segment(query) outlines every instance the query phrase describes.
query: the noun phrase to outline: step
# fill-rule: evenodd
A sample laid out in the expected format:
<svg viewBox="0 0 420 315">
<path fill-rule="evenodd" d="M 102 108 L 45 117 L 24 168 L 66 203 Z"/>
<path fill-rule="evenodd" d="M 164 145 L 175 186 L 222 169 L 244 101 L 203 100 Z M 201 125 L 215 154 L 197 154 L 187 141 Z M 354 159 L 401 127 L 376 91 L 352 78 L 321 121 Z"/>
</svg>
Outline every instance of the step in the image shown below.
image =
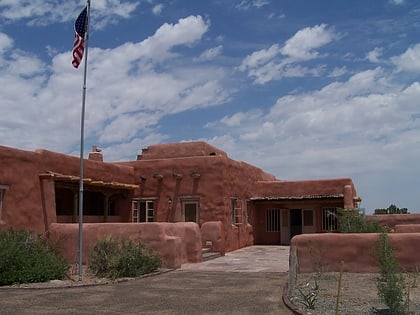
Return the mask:
<svg viewBox="0 0 420 315">
<path fill-rule="evenodd" d="M 202 259 L 203 263 L 205 261 L 211 260 L 216 258 L 221 257 L 221 256 L 220 252 L 213 252 L 209 251 L 205 252 L 203 250 Z"/>
</svg>

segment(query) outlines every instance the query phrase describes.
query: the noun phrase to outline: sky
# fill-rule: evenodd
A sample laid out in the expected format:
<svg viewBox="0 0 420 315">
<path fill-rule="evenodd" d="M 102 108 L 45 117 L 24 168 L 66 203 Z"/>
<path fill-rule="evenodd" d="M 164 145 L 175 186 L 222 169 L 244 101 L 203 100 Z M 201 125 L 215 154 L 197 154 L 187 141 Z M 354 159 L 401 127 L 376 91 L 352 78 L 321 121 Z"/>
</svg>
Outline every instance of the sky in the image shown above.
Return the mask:
<svg viewBox="0 0 420 315">
<path fill-rule="evenodd" d="M 360 206 L 368 212 L 394 204 L 413 213 L 420 211 L 420 2 L 416 0 L 217 0 L 201 1 L 179 0 L 91 0 L 91 16 L 89 30 L 85 125 L 84 134 L 86 156 L 93 144 L 102 149 L 105 161 L 133 160 L 146 147 L 154 144 L 187 141 L 205 141 L 225 151 L 231 158 L 252 164 L 282 180 L 298 180 L 351 177 L 362 200 Z M 74 37 L 74 21 L 86 4 L 84 0 L 0 0 L 0 145 L 27 150 L 44 149 L 79 156 L 84 63 L 76 70 L 72 65 L 71 51 Z"/>
</svg>

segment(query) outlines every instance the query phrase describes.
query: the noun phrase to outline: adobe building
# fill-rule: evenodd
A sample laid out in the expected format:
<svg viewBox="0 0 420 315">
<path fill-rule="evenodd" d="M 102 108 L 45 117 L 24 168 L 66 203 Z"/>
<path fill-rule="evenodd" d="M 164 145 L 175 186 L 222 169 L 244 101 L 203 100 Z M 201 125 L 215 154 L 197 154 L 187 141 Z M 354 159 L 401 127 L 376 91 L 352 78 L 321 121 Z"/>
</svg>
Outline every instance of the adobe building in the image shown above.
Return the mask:
<svg viewBox="0 0 420 315">
<path fill-rule="evenodd" d="M 327 232 L 337 229 L 336 208 L 356 209 L 360 200 L 351 178 L 299 181 L 282 181 L 250 164 L 230 159 L 226 153 L 204 142 L 186 142 L 154 145 L 142 150 L 135 160 L 122 162 L 103 162 L 102 153 L 94 147 L 84 163 L 83 222 L 88 245 L 90 236 L 93 240 L 105 234 L 131 235 L 143 239 L 163 255 L 170 266 L 190 261 L 201 261 L 201 247 L 209 247 L 222 253 L 255 244 L 289 244 L 292 237 L 298 234 Z M 26 151 L 0 146 L 0 161 L 2 168 L 0 175 L 0 228 L 30 229 L 37 233 L 52 234 L 57 239 L 74 239 L 78 224 L 79 158 L 44 150 Z M 170 255 L 177 255 L 172 248 L 179 248 L 183 255 L 175 259 Z M 160 247 L 165 243 L 167 253 Z M 65 246 L 76 246 L 64 242 Z"/>
</svg>

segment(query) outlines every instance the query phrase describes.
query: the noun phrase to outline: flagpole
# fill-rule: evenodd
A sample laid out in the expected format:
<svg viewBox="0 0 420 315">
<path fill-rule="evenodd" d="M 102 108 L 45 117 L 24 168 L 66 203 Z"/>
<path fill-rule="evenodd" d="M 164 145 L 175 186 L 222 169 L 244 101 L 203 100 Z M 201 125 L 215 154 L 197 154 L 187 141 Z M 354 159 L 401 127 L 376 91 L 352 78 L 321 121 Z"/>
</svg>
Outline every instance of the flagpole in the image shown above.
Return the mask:
<svg viewBox="0 0 420 315">
<path fill-rule="evenodd" d="M 82 100 L 81 121 L 80 142 L 80 168 L 79 191 L 79 277 L 78 281 L 82 281 L 83 267 L 82 269 L 83 263 L 83 190 L 84 166 L 83 162 L 84 156 L 84 128 L 85 112 L 86 90 L 87 65 L 88 55 L 89 26 L 90 10 L 90 0 L 87 0 L 87 22 L 85 36 L 85 48 L 84 71 L 83 85 Z"/>
</svg>

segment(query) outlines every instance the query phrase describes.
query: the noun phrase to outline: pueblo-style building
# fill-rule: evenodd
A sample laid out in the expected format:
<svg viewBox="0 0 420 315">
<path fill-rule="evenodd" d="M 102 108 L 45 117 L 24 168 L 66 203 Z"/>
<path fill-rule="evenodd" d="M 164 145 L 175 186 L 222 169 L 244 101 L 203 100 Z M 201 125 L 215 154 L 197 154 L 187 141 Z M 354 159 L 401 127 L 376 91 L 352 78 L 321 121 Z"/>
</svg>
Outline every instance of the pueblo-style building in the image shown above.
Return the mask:
<svg viewBox="0 0 420 315">
<path fill-rule="evenodd" d="M 209 247 L 222 253 L 255 244 L 289 244 L 292 237 L 298 234 L 327 232 L 337 229 L 336 208 L 354 209 L 360 200 L 351 178 L 293 181 L 279 180 L 255 166 L 229 158 L 226 153 L 204 142 L 187 142 L 154 145 L 143 149 L 135 160 L 123 162 L 103 162 L 102 153 L 94 147 L 88 158 L 84 161 L 83 218 L 87 251 L 92 241 L 106 234 L 112 234 L 139 237 L 158 251 L 167 265 L 176 267 L 185 262 L 201 261 L 201 247 Z M 26 151 L 0 146 L 0 228 L 28 229 L 38 233 L 44 233 L 63 243 L 65 253 L 76 251 L 74 243 L 78 224 L 79 168 L 79 158 L 44 150 Z M 74 259 L 74 252 L 68 259 Z"/>
</svg>

